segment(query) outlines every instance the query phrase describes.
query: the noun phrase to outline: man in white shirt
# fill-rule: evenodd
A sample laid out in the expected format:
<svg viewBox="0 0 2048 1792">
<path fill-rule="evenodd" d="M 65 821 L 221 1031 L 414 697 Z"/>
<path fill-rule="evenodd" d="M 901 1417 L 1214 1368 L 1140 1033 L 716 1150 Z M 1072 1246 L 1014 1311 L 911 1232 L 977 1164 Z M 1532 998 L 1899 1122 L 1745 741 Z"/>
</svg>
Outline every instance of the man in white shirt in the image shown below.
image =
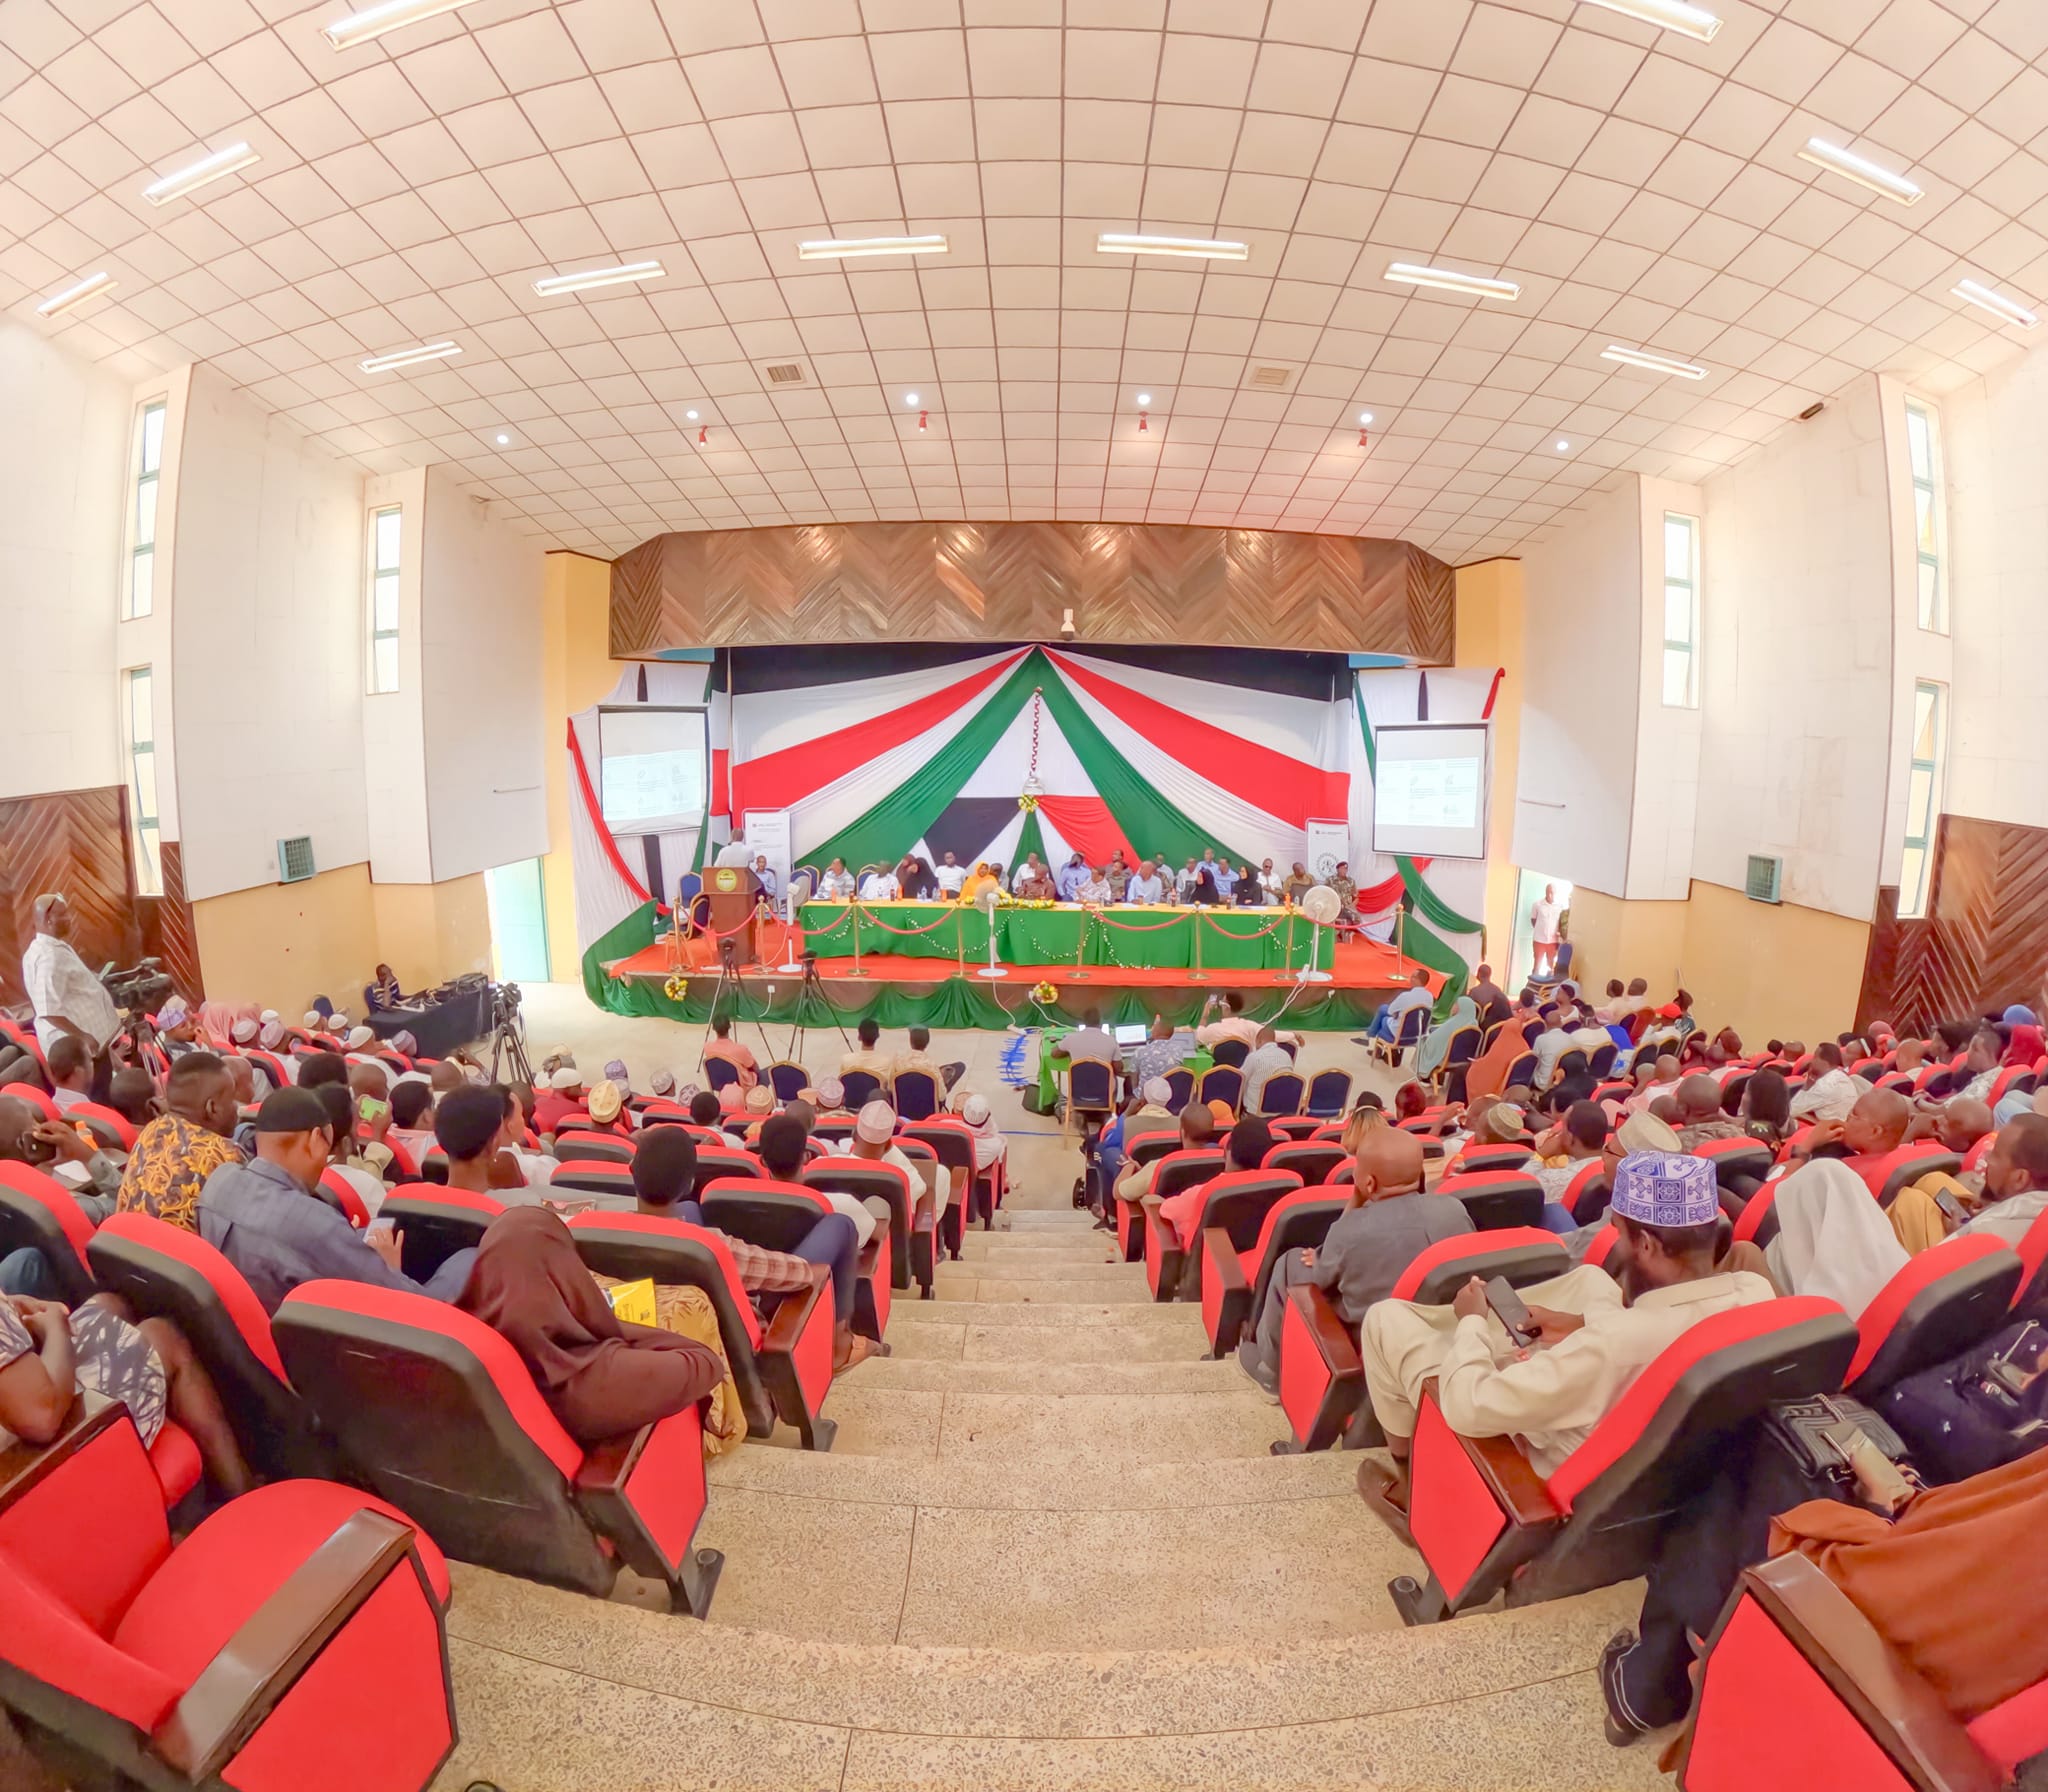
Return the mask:
<svg viewBox="0 0 2048 1792">
<path fill-rule="evenodd" d="M 1126 886 L 1124 901 L 1129 904 L 1156 905 L 1166 900 L 1164 882 L 1157 874 L 1152 860 L 1145 859 L 1140 862 L 1138 870 Z"/>
<path fill-rule="evenodd" d="M 1555 885 L 1546 885 L 1542 897 L 1531 906 L 1530 915 L 1534 961 L 1532 974 L 1540 978 L 1549 976 L 1554 969 L 1559 940 L 1560 906 L 1557 902 Z"/>
<path fill-rule="evenodd" d="M 1580 1051 L 1589 1058 L 1602 1046 L 1613 1042 L 1605 1028 L 1588 1022 L 1575 1027 L 1565 1027 L 1559 1018 L 1538 1038 L 1532 1048 L 1536 1058 L 1535 1089 L 1547 1089 L 1555 1079 L 1558 1062 L 1572 1051 Z"/>
<path fill-rule="evenodd" d="M 1995 1236 L 2017 1248 L 2035 1221 L 2048 1207 L 2048 1119 L 2034 1112 L 2017 1116 L 2001 1129 L 1983 1163 L 1982 1207 L 1975 1217 L 1958 1229 L 1962 1234 Z"/>
<path fill-rule="evenodd" d="M 868 874 L 860 886 L 860 898 L 864 901 L 894 901 L 899 899 L 900 886 L 892 868 L 882 868 Z"/>
<path fill-rule="evenodd" d="M 1354 1042 L 1366 1044 L 1391 1042 L 1399 1037 L 1404 1015 L 1415 1009 L 1429 1010 L 1435 1003 L 1428 986 L 1429 972 L 1419 967 L 1412 975 L 1410 987 L 1403 990 L 1380 1007 L 1366 1035 L 1356 1037 Z"/>
<path fill-rule="evenodd" d="M 1182 870 L 1175 874 L 1175 888 L 1177 899 L 1183 903 L 1188 903 L 1199 883 L 1200 875 L 1196 859 L 1190 856 Z"/>
<path fill-rule="evenodd" d="M 60 1112 L 68 1112 L 77 1105 L 91 1100 L 90 1087 L 92 1057 L 85 1045 L 73 1035 L 61 1035 L 46 1051 L 46 1066 L 53 1088 L 53 1099 Z"/>
<path fill-rule="evenodd" d="M 38 1038 L 46 1055 L 59 1036 L 73 1036 L 86 1048 L 93 1062 L 91 1098 L 104 1103 L 112 1072 L 111 1043 L 121 1029 L 121 1016 L 111 997 L 68 942 L 74 927 L 71 909 L 62 894 L 48 893 L 37 896 L 31 909 L 35 935 L 23 957 L 23 984 L 35 1011 Z"/>
<path fill-rule="evenodd" d="M 1259 876 L 1260 883 L 1265 893 L 1265 903 L 1270 906 L 1280 904 L 1283 898 L 1284 878 L 1275 870 L 1274 861 L 1268 858 L 1262 861 Z"/>
<path fill-rule="evenodd" d="M 1259 1029 L 1254 1047 L 1241 1066 L 1243 1086 L 1242 1111 L 1248 1114 L 1262 1113 L 1264 1087 L 1271 1075 L 1293 1070 L 1294 1059 L 1279 1042 L 1273 1028 L 1267 1024 Z"/>
<path fill-rule="evenodd" d="M 949 900 L 957 899 L 963 890 L 966 877 L 966 869 L 957 863 L 954 852 L 948 851 L 943 854 L 941 865 L 935 867 L 933 875 L 942 897 Z"/>
<path fill-rule="evenodd" d="M 843 858 L 834 857 L 820 878 L 817 893 L 818 899 L 826 901 L 842 901 L 850 899 L 856 892 L 857 880 L 845 865 Z"/>
</svg>

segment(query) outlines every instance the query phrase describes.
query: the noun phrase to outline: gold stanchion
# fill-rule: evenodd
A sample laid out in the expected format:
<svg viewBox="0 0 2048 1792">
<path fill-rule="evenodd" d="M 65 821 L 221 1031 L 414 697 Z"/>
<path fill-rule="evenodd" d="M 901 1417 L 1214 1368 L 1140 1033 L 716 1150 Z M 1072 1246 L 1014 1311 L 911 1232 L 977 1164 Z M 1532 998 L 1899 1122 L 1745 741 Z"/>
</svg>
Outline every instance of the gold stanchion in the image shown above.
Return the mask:
<svg viewBox="0 0 2048 1792">
<path fill-rule="evenodd" d="M 870 975 L 862 966 L 862 939 L 860 927 L 860 909 L 857 903 L 851 906 L 849 923 L 853 931 L 855 965 L 850 971 L 844 974 L 857 978 L 862 978 Z"/>
<path fill-rule="evenodd" d="M 1206 982 L 1210 980 L 1202 967 L 1202 929 L 1205 912 L 1201 906 L 1193 906 L 1188 911 L 1194 931 L 1194 967 L 1188 980 L 1196 982 Z"/>
<path fill-rule="evenodd" d="M 964 924 L 965 908 L 956 911 L 956 964 L 957 974 L 964 978 L 965 974 L 964 959 Z"/>
<path fill-rule="evenodd" d="M 1295 913 L 1291 908 L 1288 913 L 1288 925 L 1285 952 L 1286 967 L 1290 972 L 1295 968 L 1292 963 L 1294 935 Z"/>
</svg>

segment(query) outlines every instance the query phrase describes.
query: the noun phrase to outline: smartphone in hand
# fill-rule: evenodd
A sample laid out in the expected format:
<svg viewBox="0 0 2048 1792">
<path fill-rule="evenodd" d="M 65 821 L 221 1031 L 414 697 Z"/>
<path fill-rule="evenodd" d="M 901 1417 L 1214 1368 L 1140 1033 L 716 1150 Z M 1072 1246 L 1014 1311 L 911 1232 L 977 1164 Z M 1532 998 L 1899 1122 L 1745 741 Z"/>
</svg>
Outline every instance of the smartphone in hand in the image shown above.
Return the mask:
<svg viewBox="0 0 2048 1792">
<path fill-rule="evenodd" d="M 1517 1344 L 1527 1347 L 1538 1341 L 1540 1330 L 1524 1301 L 1504 1277 L 1496 1276 L 1486 1281 L 1485 1291 L 1490 1308 Z"/>
</svg>

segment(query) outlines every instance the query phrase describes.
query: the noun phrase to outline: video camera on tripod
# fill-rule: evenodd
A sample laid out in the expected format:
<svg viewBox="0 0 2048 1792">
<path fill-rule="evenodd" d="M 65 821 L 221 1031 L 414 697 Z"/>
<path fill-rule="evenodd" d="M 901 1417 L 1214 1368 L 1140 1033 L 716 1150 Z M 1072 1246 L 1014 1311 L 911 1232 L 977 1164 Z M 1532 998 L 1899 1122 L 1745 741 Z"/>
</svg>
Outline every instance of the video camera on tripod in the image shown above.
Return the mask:
<svg viewBox="0 0 2048 1792">
<path fill-rule="evenodd" d="M 117 1007 L 132 1023 L 155 1013 L 172 994 L 174 987 L 172 978 L 162 971 L 160 960 L 153 956 L 142 959 L 131 969 L 117 970 L 111 960 L 98 973 L 100 983 Z"/>
</svg>

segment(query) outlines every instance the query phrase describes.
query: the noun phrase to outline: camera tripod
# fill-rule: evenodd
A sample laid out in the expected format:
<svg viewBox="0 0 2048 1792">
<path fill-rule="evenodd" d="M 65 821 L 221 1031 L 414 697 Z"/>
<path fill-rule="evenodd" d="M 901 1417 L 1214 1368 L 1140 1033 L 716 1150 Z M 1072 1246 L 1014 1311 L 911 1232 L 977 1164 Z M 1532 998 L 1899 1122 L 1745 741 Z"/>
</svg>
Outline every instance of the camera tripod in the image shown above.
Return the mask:
<svg viewBox="0 0 2048 1792">
<path fill-rule="evenodd" d="M 803 957 L 803 973 L 793 1004 L 793 1025 L 789 1047 L 784 1057 L 790 1062 L 801 1063 L 800 1052 L 804 1034 L 812 1026 L 824 1023 L 807 1021 L 813 1002 L 838 1033 L 844 1047 L 851 1051 L 851 1044 L 843 1023 L 824 992 L 814 953 L 806 951 Z"/>
<path fill-rule="evenodd" d="M 729 1002 L 732 1011 L 743 1013 L 744 981 L 738 965 L 737 946 L 732 940 L 720 941 L 720 963 L 706 1018 L 706 1032 L 697 1067 L 699 1074 L 703 1072 L 709 1044 L 714 1034 L 710 1028 Z M 766 1029 L 764 1011 L 753 1016 L 766 1055 L 773 1058 L 773 1047 Z"/>
<path fill-rule="evenodd" d="M 503 1072 L 509 1069 L 520 1083 L 531 1086 L 535 1080 L 526 1047 L 516 1005 L 508 1004 L 501 995 L 494 1003 L 494 1025 L 489 1041 L 489 1082 L 496 1084 L 507 1080 Z"/>
</svg>

